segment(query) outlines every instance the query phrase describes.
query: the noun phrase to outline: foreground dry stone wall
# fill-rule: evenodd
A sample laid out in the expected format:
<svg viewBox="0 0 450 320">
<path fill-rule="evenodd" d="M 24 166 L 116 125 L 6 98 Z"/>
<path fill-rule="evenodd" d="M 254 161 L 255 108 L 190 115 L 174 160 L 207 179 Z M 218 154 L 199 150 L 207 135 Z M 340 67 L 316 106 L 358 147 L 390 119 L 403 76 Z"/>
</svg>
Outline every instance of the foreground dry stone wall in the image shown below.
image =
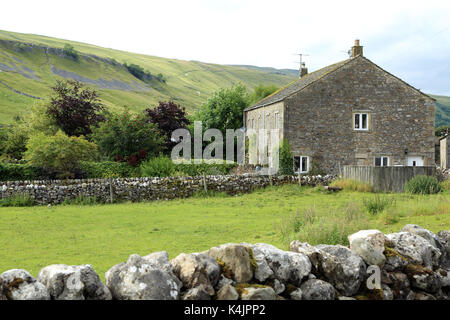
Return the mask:
<svg viewBox="0 0 450 320">
<path fill-rule="evenodd" d="M 91 265 L 70 266 L 66 265 L 51 265 L 43 268 L 35 278 L 25 270 L 15 269 L 0 274 L 0 299 L 21 300 L 40 299 L 71 300 L 88 299 L 109 300 L 113 299 L 126 300 L 215 300 L 366 300 L 448 300 L 450 292 L 450 231 L 442 231 L 437 234 L 416 225 L 406 225 L 400 232 L 385 235 L 378 230 L 364 230 L 349 236 L 350 246 L 332 245 L 320 245 L 314 246 L 294 240 L 290 245 L 290 251 L 284 251 L 268 244 L 228 243 L 203 252 L 187 254 L 183 253 L 169 261 L 166 251 L 152 253 L 146 256 L 132 254 L 127 261 L 114 266 L 105 273 L 106 284 L 103 284 Z"/>
<path fill-rule="evenodd" d="M 27 194 L 39 204 L 61 204 L 65 199 L 69 200 L 79 197 L 96 197 L 98 201 L 107 202 L 111 197 L 111 191 L 115 201 L 165 200 L 190 197 L 197 191 L 204 191 L 204 176 L 196 177 L 143 178 L 103 179 L 61 180 L 26 181 L 16 181 L 0 182 L 0 199 L 17 195 Z M 233 175 L 226 176 L 205 176 L 207 189 L 226 193 L 232 195 L 249 192 L 253 190 L 271 185 L 279 185 L 291 183 L 298 183 L 298 177 L 292 176 Z M 303 176 L 301 180 L 303 185 L 314 186 L 318 184 L 326 185 L 333 180 L 336 176 Z"/>
</svg>

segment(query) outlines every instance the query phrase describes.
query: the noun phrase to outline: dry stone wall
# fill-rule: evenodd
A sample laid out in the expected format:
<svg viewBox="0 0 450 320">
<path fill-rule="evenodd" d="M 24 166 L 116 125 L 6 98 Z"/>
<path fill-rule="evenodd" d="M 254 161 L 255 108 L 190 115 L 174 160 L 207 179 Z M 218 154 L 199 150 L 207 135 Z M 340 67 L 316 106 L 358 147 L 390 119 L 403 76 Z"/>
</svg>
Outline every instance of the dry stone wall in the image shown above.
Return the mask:
<svg viewBox="0 0 450 320">
<path fill-rule="evenodd" d="M 91 265 L 70 266 L 61 264 L 44 267 L 35 278 L 25 270 L 19 269 L 8 270 L 0 274 L 0 300 L 165 300 L 348 300 L 449 300 L 450 288 L 450 231 L 442 231 L 437 234 L 416 225 L 407 225 L 399 232 L 386 235 L 377 230 L 363 230 L 349 236 L 349 246 L 333 245 L 320 245 L 314 246 L 298 241 L 291 242 L 289 251 L 285 251 L 268 244 L 228 243 L 197 253 L 182 253 L 170 261 L 166 251 L 152 253 L 146 256 L 130 255 L 127 261 L 111 267 L 105 274 L 106 284 L 102 282 Z"/>
<path fill-rule="evenodd" d="M 70 200 L 79 197 L 96 197 L 98 201 L 105 202 L 109 201 L 112 192 L 114 201 L 128 201 L 165 200 L 190 197 L 197 191 L 204 191 L 204 177 L 199 176 L 195 177 L 144 178 L 102 179 L 63 180 L 19 181 L 0 182 L 0 199 L 17 195 L 27 194 L 39 204 L 59 204 L 66 200 Z M 227 176 L 206 176 L 207 190 L 222 192 L 232 195 L 249 192 L 258 188 L 262 188 L 272 185 L 279 185 L 293 183 L 298 183 L 298 177 L 292 176 L 233 175 Z M 336 177 L 328 176 L 302 176 L 302 184 L 312 186 L 319 184 L 326 185 Z"/>
</svg>

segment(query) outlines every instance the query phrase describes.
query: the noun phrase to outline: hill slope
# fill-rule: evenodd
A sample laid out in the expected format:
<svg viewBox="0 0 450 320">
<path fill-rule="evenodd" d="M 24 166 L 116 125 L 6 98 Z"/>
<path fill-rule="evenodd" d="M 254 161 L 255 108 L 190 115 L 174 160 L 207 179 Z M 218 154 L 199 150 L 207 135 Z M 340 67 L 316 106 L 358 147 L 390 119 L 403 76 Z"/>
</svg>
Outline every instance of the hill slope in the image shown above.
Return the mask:
<svg viewBox="0 0 450 320">
<path fill-rule="evenodd" d="M 15 33 L 0 30 L 0 123 L 9 123 L 16 116 L 26 112 L 27 108 L 37 101 L 48 98 L 51 86 L 57 79 L 74 78 L 98 89 L 104 104 L 115 111 L 126 104 L 131 110 L 138 111 L 170 99 L 185 106 L 189 113 L 200 107 L 217 89 L 231 86 L 241 82 L 251 89 L 259 84 L 282 86 L 297 78 L 297 70 L 266 68 L 244 65 L 221 65 L 156 57 L 100 47 L 88 44 L 36 35 Z M 450 124 L 450 97 L 431 95 L 437 100 L 436 119 L 436 127 Z M 167 82 L 158 81 L 155 77 L 147 83 L 136 78 L 124 67 L 123 63 L 139 65 L 153 75 L 162 74 Z M 71 44 L 81 57 L 78 62 L 65 55 L 62 47 L 67 44 Z"/>
<path fill-rule="evenodd" d="M 436 127 L 445 126 L 450 126 L 450 97 L 445 96 L 431 95 L 431 96 L 437 100 L 436 103 L 436 121 L 435 125 Z"/>
<path fill-rule="evenodd" d="M 259 84 L 282 86 L 294 80 L 296 76 L 288 70 L 279 70 L 268 68 L 249 68 L 245 66 L 229 66 L 163 58 L 98 47 L 93 45 L 35 35 L 0 31 L 0 123 L 6 123 L 22 113 L 37 100 L 47 98 L 50 92 L 50 87 L 57 79 L 74 78 L 98 89 L 105 105 L 114 110 L 126 105 L 132 110 L 141 110 L 155 105 L 160 101 L 174 100 L 184 106 L 190 113 L 203 104 L 217 89 L 231 86 L 241 82 L 251 89 Z M 144 82 L 135 77 L 124 67 L 123 63 L 139 65 L 153 75 L 163 74 L 165 82 L 161 81 L 154 77 L 151 81 Z M 63 46 L 70 43 L 79 54 L 79 60 L 76 61 L 64 53 Z"/>
</svg>

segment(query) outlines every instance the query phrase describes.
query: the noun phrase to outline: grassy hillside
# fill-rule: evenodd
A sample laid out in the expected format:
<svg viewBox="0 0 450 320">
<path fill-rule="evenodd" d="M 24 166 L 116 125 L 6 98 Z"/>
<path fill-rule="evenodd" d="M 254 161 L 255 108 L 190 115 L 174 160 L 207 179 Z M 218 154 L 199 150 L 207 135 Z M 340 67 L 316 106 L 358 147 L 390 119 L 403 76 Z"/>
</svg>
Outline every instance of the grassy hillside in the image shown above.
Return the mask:
<svg viewBox="0 0 450 320">
<path fill-rule="evenodd" d="M 283 86 L 297 77 L 288 70 L 283 70 L 229 66 L 163 58 L 104 48 L 88 44 L 35 35 L 0 31 L 0 123 L 6 123 L 22 113 L 35 102 L 39 100 L 16 92 L 46 99 L 50 92 L 49 87 L 58 79 L 63 79 L 61 75 L 81 78 L 90 85 L 99 89 L 103 102 L 112 109 L 117 109 L 124 105 L 136 111 L 155 105 L 161 100 L 171 99 L 185 106 L 190 113 L 203 104 L 217 89 L 234 85 L 242 81 L 249 89 L 259 84 Z M 148 83 L 143 82 L 128 72 L 123 63 L 139 65 L 153 75 L 162 74 L 167 81 L 164 83 L 155 79 Z M 64 55 L 62 49 L 65 44 L 71 44 L 80 55 L 79 61 L 75 61 Z"/>
<path fill-rule="evenodd" d="M 40 100 L 29 96 L 47 99 L 50 92 L 49 88 L 58 79 L 63 79 L 62 75 L 80 78 L 90 85 L 97 88 L 105 105 L 113 110 L 117 110 L 126 104 L 131 110 L 138 111 L 155 105 L 159 102 L 171 99 L 184 106 L 191 112 L 200 107 L 217 89 L 231 86 L 241 82 L 251 89 L 259 84 L 282 86 L 297 78 L 296 70 L 267 68 L 244 65 L 221 65 L 204 63 L 196 61 L 187 61 L 157 57 L 104 48 L 88 44 L 36 35 L 15 33 L 0 30 L 0 123 L 9 123 L 15 116 L 23 114 L 33 103 Z M 450 97 L 434 96 L 437 100 L 436 119 L 436 127 L 450 124 Z M 122 65 L 123 63 L 139 65 L 154 75 L 163 74 L 167 83 L 155 80 L 145 83 L 135 77 Z M 79 61 L 74 61 L 61 52 L 65 44 L 71 44 L 80 55 Z"/>
<path fill-rule="evenodd" d="M 450 97 L 444 96 L 432 95 L 432 97 L 436 99 L 436 122 L 435 126 L 437 127 L 444 126 L 450 126 Z"/>
</svg>

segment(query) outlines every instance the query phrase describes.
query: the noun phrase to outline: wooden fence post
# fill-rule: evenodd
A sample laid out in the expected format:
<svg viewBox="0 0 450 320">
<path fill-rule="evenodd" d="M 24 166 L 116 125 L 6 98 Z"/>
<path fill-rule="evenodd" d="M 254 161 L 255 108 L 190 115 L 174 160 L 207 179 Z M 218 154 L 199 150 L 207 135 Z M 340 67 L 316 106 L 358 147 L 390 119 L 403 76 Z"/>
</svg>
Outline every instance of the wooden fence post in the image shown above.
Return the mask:
<svg viewBox="0 0 450 320">
<path fill-rule="evenodd" d="M 204 190 L 206 194 L 208 190 L 207 186 L 206 177 L 206 173 L 204 170 L 203 175 L 203 180 Z"/>
<path fill-rule="evenodd" d="M 114 202 L 113 189 L 112 183 L 112 179 L 110 176 L 109 180 L 110 192 L 110 203 L 112 204 Z"/>
</svg>

